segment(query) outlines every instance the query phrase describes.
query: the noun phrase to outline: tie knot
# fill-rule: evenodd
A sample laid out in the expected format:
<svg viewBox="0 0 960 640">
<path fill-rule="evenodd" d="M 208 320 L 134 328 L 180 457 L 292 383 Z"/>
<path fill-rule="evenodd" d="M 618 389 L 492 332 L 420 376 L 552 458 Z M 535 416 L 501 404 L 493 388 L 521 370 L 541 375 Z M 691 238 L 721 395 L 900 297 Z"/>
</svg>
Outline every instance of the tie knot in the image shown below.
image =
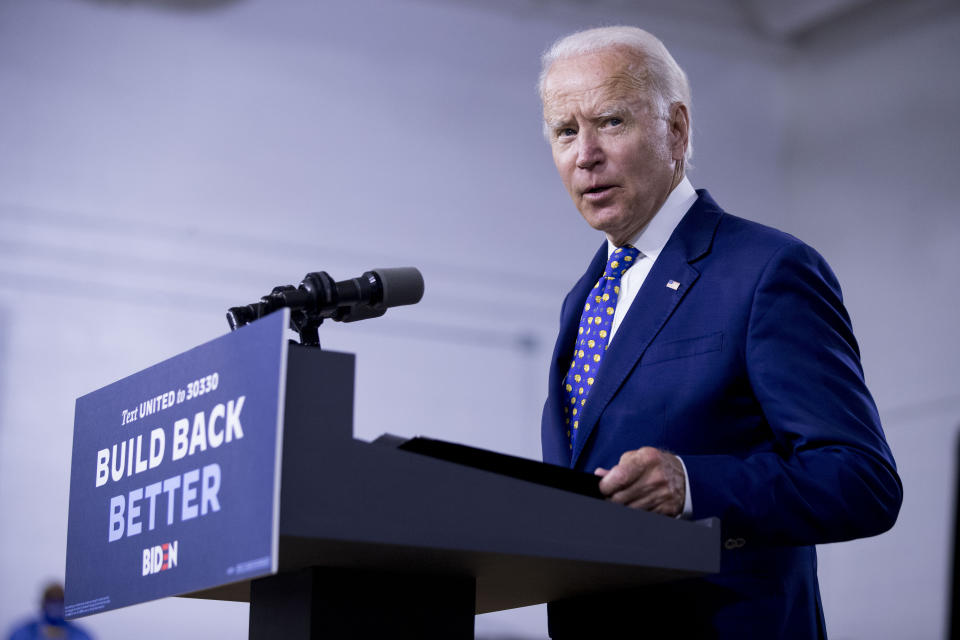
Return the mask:
<svg viewBox="0 0 960 640">
<path fill-rule="evenodd" d="M 603 277 L 619 279 L 635 262 L 640 254 L 639 250 L 630 245 L 626 245 L 617 248 L 610 254 Z"/>
</svg>

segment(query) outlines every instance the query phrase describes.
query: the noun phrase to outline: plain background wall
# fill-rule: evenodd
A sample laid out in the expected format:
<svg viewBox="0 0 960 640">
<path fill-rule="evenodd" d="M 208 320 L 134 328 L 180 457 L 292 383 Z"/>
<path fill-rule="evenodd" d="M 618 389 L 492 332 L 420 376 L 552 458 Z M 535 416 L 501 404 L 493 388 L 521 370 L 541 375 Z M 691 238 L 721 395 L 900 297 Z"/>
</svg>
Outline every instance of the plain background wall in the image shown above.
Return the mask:
<svg viewBox="0 0 960 640">
<path fill-rule="evenodd" d="M 959 223 L 951 208 L 960 92 L 955 76 L 960 18 L 955 10 L 906 15 L 888 12 L 846 21 L 790 44 L 763 37 L 721 2 L 670 11 L 608 3 L 600 20 L 589 4 L 364 0 L 334 5 L 303 0 L 220 2 L 205 10 L 175 10 L 150 3 L 80 0 L 0 0 L 0 631 L 34 609 L 42 582 L 63 574 L 74 398 L 227 331 L 222 312 L 315 269 L 346 279 L 374 266 L 419 265 L 428 285 L 423 303 L 366 323 L 322 327 L 323 346 L 358 353 L 356 435 L 423 434 L 535 458 L 539 456 L 539 415 L 560 300 L 602 239 L 583 224 L 559 182 L 541 134 L 535 89 L 539 52 L 558 36 L 578 28 L 621 22 L 640 24 L 661 37 L 690 76 L 694 92 L 694 185 L 707 187 L 729 211 L 788 230 L 821 250 L 838 273 L 864 356 L 863 362 L 905 483 L 906 500 L 897 527 L 879 538 L 821 548 L 821 582 L 829 629 L 834 638 L 942 637 L 945 628 L 956 426 L 960 423 L 956 326 Z M 246 637 L 246 605 L 170 599 L 84 619 L 102 638 Z M 477 618 L 477 637 L 545 637 L 545 611 L 537 607 Z"/>
<path fill-rule="evenodd" d="M 956 334 L 960 313 L 960 257 L 955 249 L 960 235 L 953 184 L 960 146 L 960 132 L 952 122 L 960 112 L 960 87 L 956 75 L 960 15 L 955 13 L 917 16 L 908 30 L 890 16 L 863 21 L 856 30 L 830 31 L 806 43 L 787 71 L 791 92 L 784 169 L 791 217 L 784 227 L 820 249 L 839 276 L 862 350 L 864 367 L 904 483 L 905 500 L 894 530 L 877 538 L 820 548 L 820 577 L 829 629 L 838 638 L 934 638 L 945 637 L 952 555 L 957 428 L 960 424 L 960 343 Z"/>
</svg>

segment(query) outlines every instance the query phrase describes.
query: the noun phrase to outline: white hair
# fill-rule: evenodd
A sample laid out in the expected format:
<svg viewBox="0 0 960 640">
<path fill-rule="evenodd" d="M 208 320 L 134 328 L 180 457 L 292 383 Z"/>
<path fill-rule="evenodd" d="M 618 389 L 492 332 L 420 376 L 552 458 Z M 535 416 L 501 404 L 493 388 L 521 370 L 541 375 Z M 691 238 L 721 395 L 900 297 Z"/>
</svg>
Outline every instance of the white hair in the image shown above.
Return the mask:
<svg viewBox="0 0 960 640">
<path fill-rule="evenodd" d="M 543 102 L 546 77 L 552 65 L 559 60 L 611 48 L 626 48 L 643 60 L 642 64 L 631 71 L 640 85 L 649 94 L 660 114 L 669 118 L 669 109 L 672 104 L 681 103 L 687 107 L 688 117 L 692 120 L 691 90 L 686 74 L 659 39 L 643 29 L 629 26 L 613 26 L 584 30 L 566 36 L 556 41 L 541 55 L 541 69 L 538 82 L 538 94 Z M 688 141 L 684 156 L 688 162 L 692 154 L 692 125 L 688 132 Z"/>
</svg>

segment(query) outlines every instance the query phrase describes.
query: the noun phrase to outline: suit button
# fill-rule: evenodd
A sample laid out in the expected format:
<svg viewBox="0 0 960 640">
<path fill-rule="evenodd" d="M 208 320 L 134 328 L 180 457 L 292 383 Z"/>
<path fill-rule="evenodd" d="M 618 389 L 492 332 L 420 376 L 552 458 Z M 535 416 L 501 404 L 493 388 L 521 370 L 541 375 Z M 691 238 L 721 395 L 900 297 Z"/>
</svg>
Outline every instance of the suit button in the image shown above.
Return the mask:
<svg viewBox="0 0 960 640">
<path fill-rule="evenodd" d="M 731 550 L 741 548 L 745 545 L 746 541 L 742 538 L 729 538 L 724 542 L 724 546 L 727 550 Z"/>
</svg>

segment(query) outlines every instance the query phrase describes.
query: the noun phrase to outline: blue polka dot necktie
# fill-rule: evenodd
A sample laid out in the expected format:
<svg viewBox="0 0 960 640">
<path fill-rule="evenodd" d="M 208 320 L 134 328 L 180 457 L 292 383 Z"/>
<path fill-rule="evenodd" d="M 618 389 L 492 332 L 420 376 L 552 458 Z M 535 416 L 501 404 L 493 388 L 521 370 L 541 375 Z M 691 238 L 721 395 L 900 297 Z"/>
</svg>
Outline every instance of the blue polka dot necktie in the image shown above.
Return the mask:
<svg viewBox="0 0 960 640">
<path fill-rule="evenodd" d="M 575 446 L 579 425 L 579 418 L 588 397 L 609 341 L 609 337 L 620 289 L 621 277 L 635 262 L 640 253 L 636 248 L 627 245 L 616 249 L 611 254 L 603 274 L 586 298 L 579 325 L 571 366 L 564 382 L 565 397 L 564 414 L 570 450 Z"/>
</svg>

